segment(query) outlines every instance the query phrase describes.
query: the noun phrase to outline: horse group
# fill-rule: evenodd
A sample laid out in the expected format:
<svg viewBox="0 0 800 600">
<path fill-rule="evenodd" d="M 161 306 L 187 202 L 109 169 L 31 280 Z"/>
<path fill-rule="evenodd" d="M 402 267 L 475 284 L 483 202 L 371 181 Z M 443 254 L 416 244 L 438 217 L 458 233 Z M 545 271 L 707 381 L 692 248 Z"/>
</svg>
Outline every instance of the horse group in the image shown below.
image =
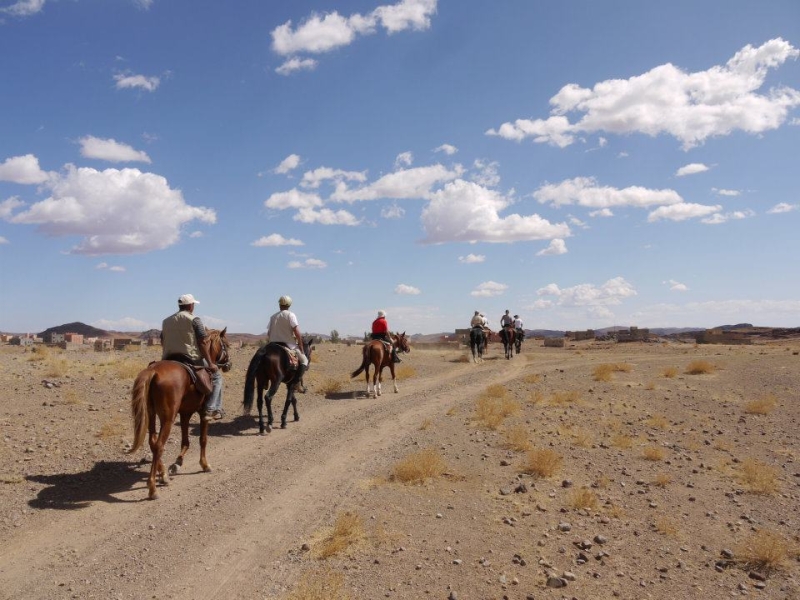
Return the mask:
<svg viewBox="0 0 800 600">
<path fill-rule="evenodd" d="M 473 363 L 478 363 L 483 362 L 483 355 L 487 352 L 488 339 L 492 332 L 486 333 L 481 327 L 474 327 L 470 329 L 469 341 Z M 516 330 L 510 327 L 503 327 L 499 334 L 504 347 L 504 355 L 506 359 L 512 359 L 515 350 L 516 354 L 520 354 L 523 336 L 518 334 Z"/>
<path fill-rule="evenodd" d="M 189 445 L 189 423 L 194 413 L 203 413 L 205 396 L 198 391 L 188 367 L 177 361 L 161 360 L 152 363 L 138 374 L 132 388 L 131 407 L 134 424 L 134 440 L 129 455 L 139 449 L 147 436 L 152 454 L 152 463 L 147 483 L 150 500 L 157 498 L 156 479 L 163 485 L 169 484 L 169 476 L 179 472 Z M 300 420 L 294 391 L 304 386 L 286 348 L 279 344 L 267 344 L 256 351 L 249 364 L 245 379 L 243 406 L 245 415 L 250 413 L 256 388 L 258 413 L 259 435 L 271 432 L 273 423 L 272 400 L 282 382 L 286 385 L 287 394 L 281 417 L 281 428 L 286 428 L 288 410 L 292 405 L 295 422 Z M 374 340 L 364 345 L 362 364 L 350 377 L 355 377 L 363 371 L 366 375 L 368 396 L 370 393 L 370 367 L 374 368 L 372 386 L 375 396 L 380 396 L 383 370 L 389 367 L 395 392 L 398 392 L 391 350 L 381 340 Z M 226 373 L 232 366 L 229 356 L 229 344 L 224 330 L 209 330 L 204 341 L 216 365 Z M 168 470 L 164 467 L 163 450 L 178 415 L 182 434 L 180 454 Z M 201 418 L 200 433 L 200 466 L 204 472 L 212 471 L 205 454 L 208 436 L 208 421 Z M 411 352 L 405 333 L 391 336 L 398 352 Z M 310 362 L 314 338 L 304 338 L 303 346 L 306 357 Z M 267 405 L 267 423 L 264 422 L 263 404 Z M 160 423 L 156 431 L 156 418 Z"/>
</svg>

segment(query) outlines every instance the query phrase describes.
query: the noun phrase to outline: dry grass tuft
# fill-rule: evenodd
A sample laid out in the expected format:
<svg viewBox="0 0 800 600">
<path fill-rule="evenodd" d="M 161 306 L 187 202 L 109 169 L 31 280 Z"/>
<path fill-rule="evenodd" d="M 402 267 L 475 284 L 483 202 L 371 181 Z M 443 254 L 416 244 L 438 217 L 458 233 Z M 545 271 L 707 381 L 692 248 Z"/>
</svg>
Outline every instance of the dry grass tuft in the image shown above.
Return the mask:
<svg viewBox="0 0 800 600">
<path fill-rule="evenodd" d="M 524 452 L 530 450 L 532 446 L 530 441 L 528 428 L 520 424 L 512 427 L 505 432 L 505 447 L 518 452 Z"/>
<path fill-rule="evenodd" d="M 446 415 L 447 416 L 453 416 L 458 413 L 458 408 L 457 406 L 453 406 L 447 410 Z"/>
<path fill-rule="evenodd" d="M 654 522 L 653 526 L 656 532 L 663 535 L 670 536 L 675 536 L 678 531 L 677 527 L 674 522 L 670 519 L 666 517 L 660 517 Z"/>
<path fill-rule="evenodd" d="M 665 487 L 672 482 L 673 479 L 671 475 L 667 473 L 658 473 L 652 482 L 652 484 L 658 487 L 664 488 Z"/>
<path fill-rule="evenodd" d="M 599 502 L 597 495 L 588 488 L 583 487 L 574 490 L 570 493 L 568 501 L 570 506 L 575 509 L 580 510 L 585 509 L 596 510 Z"/>
<path fill-rule="evenodd" d="M 27 359 L 28 362 L 37 362 L 45 360 L 50 356 L 50 352 L 47 346 L 40 345 L 34 345 L 31 350 L 30 355 Z"/>
<path fill-rule="evenodd" d="M 632 447 L 634 440 L 631 436 L 626 435 L 623 433 L 616 433 L 610 437 L 610 444 L 614 447 L 622 449 L 628 449 Z"/>
<path fill-rule="evenodd" d="M 307 572 L 288 596 L 286 600 L 350 600 L 344 589 L 344 575 L 330 569 L 326 569 L 318 572 Z"/>
<path fill-rule="evenodd" d="M 573 389 L 572 391 L 560 392 L 554 392 L 549 399 L 549 403 L 554 406 L 562 406 L 577 403 L 580 399 L 579 393 Z"/>
<path fill-rule="evenodd" d="M 665 429 L 669 426 L 669 421 L 662 415 L 654 415 L 645 421 L 646 425 L 653 428 Z"/>
<path fill-rule="evenodd" d="M 643 456 L 646 460 L 651 461 L 659 461 L 663 460 L 665 456 L 665 452 L 662 448 L 655 446 L 648 446 L 643 449 Z"/>
<path fill-rule="evenodd" d="M 340 514 L 337 518 L 332 531 L 322 542 L 318 554 L 320 558 L 325 559 L 340 553 L 365 538 L 365 534 L 363 520 L 357 513 L 345 512 Z"/>
<path fill-rule="evenodd" d="M 471 362 L 471 355 L 463 354 L 459 355 L 454 361 L 454 362 L 459 363 L 467 363 Z"/>
<path fill-rule="evenodd" d="M 778 477 L 779 473 L 777 469 L 771 466 L 754 459 L 745 459 L 741 464 L 738 474 L 738 478 L 748 489 L 752 493 L 763 495 L 768 495 L 777 491 L 778 487 Z"/>
<path fill-rule="evenodd" d="M 536 391 L 531 392 L 530 396 L 528 400 L 528 404 L 534 406 L 544 403 L 545 397 L 543 393 L 538 390 L 534 390 Z"/>
<path fill-rule="evenodd" d="M 137 375 L 141 372 L 146 365 L 143 365 L 141 361 L 137 360 L 129 359 L 118 362 L 114 366 L 114 370 L 115 374 L 118 379 L 135 379 Z"/>
<path fill-rule="evenodd" d="M 507 397 L 507 389 L 501 385 L 492 385 L 477 399 L 474 416 L 474 420 L 484 427 L 491 430 L 497 430 L 503 422 L 505 418 L 519 411 L 520 407 L 519 403 L 514 400 Z"/>
<path fill-rule="evenodd" d="M 55 378 L 64 377 L 69 371 L 69 362 L 64 358 L 48 357 L 45 366 L 45 376 Z"/>
<path fill-rule="evenodd" d="M 432 425 L 432 421 L 429 419 L 425 419 L 421 424 L 419 428 L 419 430 L 424 431 L 429 429 Z"/>
<path fill-rule="evenodd" d="M 595 367 L 593 371 L 593 377 L 595 381 L 602 382 L 606 382 L 611 381 L 614 371 L 614 366 L 610 364 L 602 364 Z"/>
<path fill-rule="evenodd" d="M 625 363 L 616 363 L 612 366 L 614 367 L 614 371 L 619 372 L 624 372 L 626 373 L 632 371 L 633 368 L 631 364 Z"/>
<path fill-rule="evenodd" d="M 670 378 L 670 379 L 675 377 L 678 375 L 679 371 L 676 367 L 665 367 L 661 372 L 662 376 L 665 378 Z"/>
<path fill-rule="evenodd" d="M 8 474 L 0 473 L 0 483 L 7 484 L 12 484 L 23 483 L 25 480 L 23 476 L 17 475 Z"/>
<path fill-rule="evenodd" d="M 539 374 L 527 374 L 523 379 L 523 381 L 527 384 L 537 384 L 541 382 L 542 378 L 543 377 Z"/>
<path fill-rule="evenodd" d="M 705 360 L 695 360 L 690 363 L 687 367 L 685 373 L 690 375 L 709 374 L 716 372 L 716 367 L 711 363 Z"/>
<path fill-rule="evenodd" d="M 583 448 L 587 448 L 591 447 L 594 441 L 594 437 L 592 431 L 586 428 L 576 427 L 571 430 L 569 434 L 574 445 Z"/>
<path fill-rule="evenodd" d="M 656 387 L 655 382 L 651 381 L 645 385 L 645 390 L 650 391 L 652 391 L 656 389 Z"/>
<path fill-rule="evenodd" d="M 522 468 L 522 472 L 530 474 L 540 478 L 544 478 L 551 477 L 560 470 L 563 462 L 562 456 L 550 449 L 533 449 L 528 452 L 526 460 Z"/>
<path fill-rule="evenodd" d="M 408 456 L 400 461 L 392 467 L 391 480 L 406 483 L 419 483 L 424 481 L 429 478 L 434 478 L 442 475 L 446 470 L 446 464 L 444 460 L 435 450 L 428 448 Z"/>
<path fill-rule="evenodd" d="M 761 415 L 766 415 L 772 412 L 775 408 L 777 404 L 777 400 L 773 394 L 768 394 L 747 403 L 746 403 L 744 408 L 746 414 Z"/>
<path fill-rule="evenodd" d="M 737 560 L 746 568 L 769 573 L 774 570 L 778 570 L 786 566 L 789 558 L 793 555 L 797 556 L 798 550 L 796 546 L 785 539 L 780 534 L 766 530 L 762 530 L 757 532 L 736 548 L 735 555 Z"/>
<path fill-rule="evenodd" d="M 335 394 L 341 392 L 344 387 L 345 387 L 343 382 L 337 379 L 332 378 L 328 378 L 319 385 L 315 386 L 323 396 L 327 396 Z"/>
<path fill-rule="evenodd" d="M 96 438 L 103 440 L 107 440 L 115 438 L 124 438 L 128 431 L 128 425 L 121 417 L 117 416 L 110 421 L 102 425 L 99 431 L 95 435 Z"/>
<path fill-rule="evenodd" d="M 395 368 L 395 374 L 397 379 L 403 379 L 403 380 L 412 378 L 416 376 L 417 372 L 415 368 L 408 365 L 403 365 Z"/>
</svg>

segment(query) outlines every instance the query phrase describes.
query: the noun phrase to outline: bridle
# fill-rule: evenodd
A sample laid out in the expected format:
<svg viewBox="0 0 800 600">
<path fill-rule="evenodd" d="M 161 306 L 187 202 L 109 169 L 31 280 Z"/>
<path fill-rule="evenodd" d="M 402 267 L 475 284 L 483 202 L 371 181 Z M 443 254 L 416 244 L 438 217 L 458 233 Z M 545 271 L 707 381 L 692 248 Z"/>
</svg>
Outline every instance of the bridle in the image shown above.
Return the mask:
<svg viewBox="0 0 800 600">
<path fill-rule="evenodd" d="M 220 344 L 220 350 L 216 359 L 215 360 L 216 365 L 225 372 L 229 371 L 232 367 L 232 363 L 229 355 L 227 346 L 221 336 L 218 337 Z"/>
</svg>

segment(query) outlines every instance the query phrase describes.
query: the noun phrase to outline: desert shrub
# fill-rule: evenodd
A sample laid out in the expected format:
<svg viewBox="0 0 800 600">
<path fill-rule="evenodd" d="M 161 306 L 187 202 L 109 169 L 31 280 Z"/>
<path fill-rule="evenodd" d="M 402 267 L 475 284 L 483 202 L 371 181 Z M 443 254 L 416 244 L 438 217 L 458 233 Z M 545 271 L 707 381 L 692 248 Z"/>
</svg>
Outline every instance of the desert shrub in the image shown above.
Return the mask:
<svg viewBox="0 0 800 600">
<path fill-rule="evenodd" d="M 627 372 L 625 373 L 632 371 L 633 366 L 627 363 L 616 363 L 613 365 L 615 373 L 616 372 Z"/>
<path fill-rule="evenodd" d="M 760 397 L 745 404 L 745 414 L 764 415 L 771 413 L 775 408 L 777 404 L 776 398 L 771 394 L 767 394 L 767 395 Z"/>
<path fill-rule="evenodd" d="M 416 376 L 417 372 L 415 368 L 411 366 L 407 365 L 402 365 L 395 368 L 395 374 L 398 379 L 409 379 Z"/>
<path fill-rule="evenodd" d="M 64 377 L 69 371 L 69 362 L 64 358 L 48 357 L 45 366 L 45 377 Z"/>
<path fill-rule="evenodd" d="M 634 440 L 632 437 L 620 432 L 618 432 L 611 436 L 610 440 L 610 444 L 614 447 L 622 449 L 628 449 L 632 447 Z"/>
<path fill-rule="evenodd" d="M 655 382 L 651 381 L 647 383 L 645 387 L 645 390 L 650 391 L 655 390 L 656 387 Z"/>
<path fill-rule="evenodd" d="M 540 383 L 542 378 L 540 374 L 527 374 L 523 379 L 523 381 L 527 384 L 536 384 Z"/>
<path fill-rule="evenodd" d="M 580 398 L 579 393 L 574 390 L 569 391 L 558 391 L 553 393 L 549 399 L 549 403 L 555 406 L 560 406 L 577 403 Z"/>
<path fill-rule="evenodd" d="M 572 429 L 569 434 L 573 444 L 579 447 L 586 448 L 591 447 L 594 438 L 592 432 L 586 428 L 578 427 Z"/>
<path fill-rule="evenodd" d="M 505 418 L 517 412 L 520 408 L 519 403 L 507 397 L 507 391 L 505 387 L 501 385 L 492 385 L 477 399 L 474 416 L 474 420 L 482 426 L 492 430 L 497 430 L 503 422 Z"/>
<path fill-rule="evenodd" d="M 406 483 L 417 483 L 422 482 L 429 478 L 434 478 L 442 475 L 446 469 L 446 464 L 443 458 L 435 450 L 428 448 L 410 455 L 400 461 L 393 466 L 391 474 L 391 480 Z"/>
<path fill-rule="evenodd" d="M 670 474 L 666 473 L 658 473 L 652 482 L 653 485 L 664 488 L 670 483 L 671 483 L 673 478 Z"/>
<path fill-rule="evenodd" d="M 559 471 L 563 462 L 563 457 L 553 450 L 549 449 L 535 449 L 529 451 L 522 469 L 522 473 L 527 473 L 539 478 L 545 478 L 550 477 Z"/>
<path fill-rule="evenodd" d="M 743 485 L 751 492 L 756 494 L 767 495 L 774 493 L 778 488 L 778 469 L 754 459 L 745 459 L 741 464 L 739 471 L 738 476 Z"/>
<path fill-rule="evenodd" d="M 128 432 L 128 426 L 124 420 L 117 416 L 102 425 L 100 429 L 95 435 L 98 439 L 105 440 L 124 437 Z"/>
<path fill-rule="evenodd" d="M 613 374 L 614 370 L 614 366 L 610 364 L 602 364 L 597 366 L 593 370 L 593 376 L 594 380 L 600 382 L 604 382 L 611 381 Z"/>
<path fill-rule="evenodd" d="M 665 456 L 665 452 L 662 448 L 655 446 L 646 446 L 643 450 L 643 456 L 646 460 L 653 461 L 659 461 L 663 460 Z"/>
<path fill-rule="evenodd" d="M 333 394 L 340 393 L 344 386 L 344 383 L 337 379 L 332 378 L 328 378 L 319 385 L 314 387 L 318 389 L 323 396 L 327 396 Z"/>
<path fill-rule="evenodd" d="M 349 600 L 350 597 L 345 593 L 344 586 L 344 575 L 329 569 L 324 570 L 306 573 L 287 597 L 287 600 Z"/>
<path fill-rule="evenodd" d="M 521 452 L 529 450 L 531 447 L 528 428 L 521 424 L 519 424 L 512 427 L 505 432 L 505 447 L 515 451 Z"/>
<path fill-rule="evenodd" d="M 587 509 L 595 510 L 598 505 L 598 496 L 592 491 L 586 487 L 582 487 L 572 491 L 569 496 L 568 502 L 571 507 L 578 510 Z"/>
<path fill-rule="evenodd" d="M 704 360 L 695 360 L 690 363 L 687 367 L 685 373 L 690 375 L 709 374 L 716 372 L 716 367 L 708 361 Z"/>
<path fill-rule="evenodd" d="M 664 429 L 669 425 L 669 421 L 662 415 L 654 415 L 644 422 L 648 426 L 653 428 Z"/>
<path fill-rule="evenodd" d="M 124 360 L 114 364 L 114 370 L 115 374 L 118 379 L 135 379 L 137 375 L 147 366 L 137 360 Z"/>
<path fill-rule="evenodd" d="M 30 355 L 27 359 L 30 362 L 37 362 L 45 360 L 50 356 L 50 351 L 48 347 L 43 345 L 35 345 L 31 348 Z"/>
<path fill-rule="evenodd" d="M 538 390 L 534 390 L 530 395 L 528 400 L 528 404 L 533 405 L 537 405 L 542 403 L 545 401 L 545 397 L 543 393 Z"/>
<path fill-rule="evenodd" d="M 679 370 L 675 367 L 665 367 L 661 372 L 662 376 L 665 378 L 673 378 L 677 376 L 679 372 Z"/>
<path fill-rule="evenodd" d="M 322 540 L 318 554 L 320 558 L 327 558 L 336 555 L 362 540 L 365 536 L 363 520 L 357 513 L 345 512 L 340 514 L 337 518 L 331 533 Z"/>
<path fill-rule="evenodd" d="M 796 546 L 777 533 L 766 530 L 760 530 L 736 547 L 735 554 L 736 558 L 744 568 L 767 572 L 780 569 L 786 566 L 788 560 L 792 555 L 797 556 L 798 550 Z"/>
<path fill-rule="evenodd" d="M 666 517 L 660 517 L 654 522 L 653 527 L 655 531 L 663 535 L 670 536 L 675 536 L 678 530 L 676 526 L 672 520 Z"/>
</svg>

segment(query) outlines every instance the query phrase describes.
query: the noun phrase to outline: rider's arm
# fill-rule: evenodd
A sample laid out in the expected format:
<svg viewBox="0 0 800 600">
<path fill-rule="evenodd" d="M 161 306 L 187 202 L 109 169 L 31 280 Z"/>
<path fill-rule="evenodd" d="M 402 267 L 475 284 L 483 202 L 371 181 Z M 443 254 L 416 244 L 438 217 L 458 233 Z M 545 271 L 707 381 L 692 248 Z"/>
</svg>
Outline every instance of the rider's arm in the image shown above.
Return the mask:
<svg viewBox="0 0 800 600">
<path fill-rule="evenodd" d="M 298 324 L 292 329 L 299 348 L 301 352 L 304 352 L 304 349 L 302 335 Z"/>
<path fill-rule="evenodd" d="M 198 346 L 203 357 L 206 361 L 208 368 L 211 372 L 216 372 L 218 368 L 214 360 L 210 355 L 209 346 L 207 342 L 207 334 L 204 326 L 199 317 L 195 317 L 192 322 L 194 328 Z"/>
</svg>

